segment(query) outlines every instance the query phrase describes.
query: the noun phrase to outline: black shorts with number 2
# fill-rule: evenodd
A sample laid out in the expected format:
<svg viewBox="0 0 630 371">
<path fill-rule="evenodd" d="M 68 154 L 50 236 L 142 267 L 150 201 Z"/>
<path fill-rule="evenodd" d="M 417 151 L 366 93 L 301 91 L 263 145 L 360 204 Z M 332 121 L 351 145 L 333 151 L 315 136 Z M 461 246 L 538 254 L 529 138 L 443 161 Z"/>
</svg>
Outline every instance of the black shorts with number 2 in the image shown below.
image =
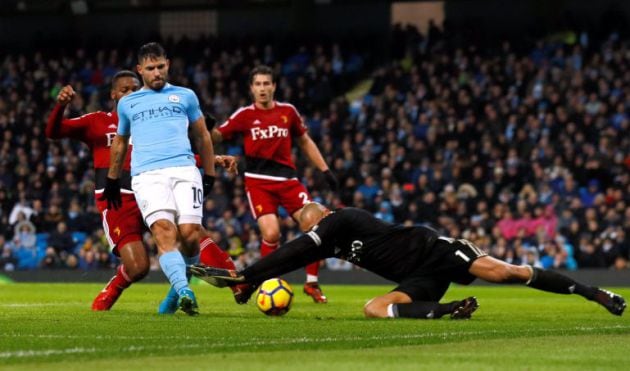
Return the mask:
<svg viewBox="0 0 630 371">
<path fill-rule="evenodd" d="M 417 269 L 412 272 L 407 278 L 403 279 L 393 291 L 403 292 L 410 296 L 413 301 L 439 301 L 447 290 L 451 282 L 467 285 L 474 281 L 475 277 L 468 272 L 470 266 L 475 259 L 488 255 L 471 242 L 464 239 L 454 239 L 440 236 L 435 243 L 429 257 L 420 263 Z"/>
</svg>

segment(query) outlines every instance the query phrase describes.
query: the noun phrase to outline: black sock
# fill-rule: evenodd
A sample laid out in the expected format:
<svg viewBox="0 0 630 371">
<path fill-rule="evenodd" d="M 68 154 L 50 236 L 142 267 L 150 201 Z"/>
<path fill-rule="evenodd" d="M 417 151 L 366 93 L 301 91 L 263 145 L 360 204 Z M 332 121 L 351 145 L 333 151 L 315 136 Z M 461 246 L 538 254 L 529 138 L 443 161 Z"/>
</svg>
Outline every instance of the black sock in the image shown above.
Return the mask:
<svg viewBox="0 0 630 371">
<path fill-rule="evenodd" d="M 400 304 L 393 304 L 393 312 L 395 317 L 408 318 L 431 319 L 436 319 L 440 318 L 446 314 L 450 314 L 457 306 L 461 302 L 457 301 L 446 304 L 442 304 L 435 302 L 415 301 L 415 302 Z"/>
<path fill-rule="evenodd" d="M 553 271 L 545 270 L 538 268 L 533 268 L 533 274 L 528 286 L 544 291 L 562 294 L 572 294 L 574 293 L 582 296 L 589 300 L 593 300 L 598 288 L 595 287 L 587 286 L 577 282 L 568 277 Z"/>
</svg>

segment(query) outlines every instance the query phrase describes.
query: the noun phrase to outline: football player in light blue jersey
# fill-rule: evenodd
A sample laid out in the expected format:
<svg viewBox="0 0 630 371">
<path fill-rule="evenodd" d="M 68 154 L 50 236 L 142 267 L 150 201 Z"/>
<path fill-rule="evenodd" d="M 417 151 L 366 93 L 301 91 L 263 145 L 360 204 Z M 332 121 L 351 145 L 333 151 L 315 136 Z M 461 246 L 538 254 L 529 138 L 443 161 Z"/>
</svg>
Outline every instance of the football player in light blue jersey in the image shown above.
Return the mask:
<svg viewBox="0 0 630 371">
<path fill-rule="evenodd" d="M 131 163 L 132 188 L 146 224 L 150 227 L 158 248 L 160 266 L 169 280 L 176 295 L 178 308 L 190 315 L 198 315 L 198 307 L 194 294 L 188 284 L 185 265 L 197 263 L 199 255 L 199 236 L 201 232 L 202 207 L 204 198 L 212 189 L 215 174 L 213 146 L 196 95 L 189 89 L 167 84 L 169 61 L 162 46 L 157 43 L 148 43 L 139 48 L 137 72 L 143 77 L 144 87 L 118 103 L 119 121 L 118 132 L 112 143 L 109 174 L 103 196 L 113 208 L 120 205 L 120 190 L 118 179 L 131 135 L 134 145 Z M 203 179 L 196 166 L 188 131 L 200 156 L 204 172 Z M 178 232 L 182 237 L 178 242 Z M 169 313 L 160 309 L 160 313 Z"/>
</svg>

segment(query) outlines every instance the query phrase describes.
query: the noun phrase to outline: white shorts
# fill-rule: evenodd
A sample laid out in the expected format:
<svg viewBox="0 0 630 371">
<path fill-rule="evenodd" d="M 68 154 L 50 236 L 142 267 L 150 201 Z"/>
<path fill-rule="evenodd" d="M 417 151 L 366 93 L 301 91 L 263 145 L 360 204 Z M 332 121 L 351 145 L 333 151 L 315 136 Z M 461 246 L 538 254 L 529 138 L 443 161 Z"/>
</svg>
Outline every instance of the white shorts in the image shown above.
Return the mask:
<svg viewBox="0 0 630 371">
<path fill-rule="evenodd" d="M 132 186 L 138 206 L 146 223 L 150 227 L 146 219 L 156 212 L 164 211 L 174 215 L 176 224 L 201 224 L 203 201 L 203 188 L 201 175 L 199 169 L 193 166 L 184 166 L 158 169 L 142 173 L 132 177 Z M 151 219 L 151 224 L 156 220 Z"/>
</svg>

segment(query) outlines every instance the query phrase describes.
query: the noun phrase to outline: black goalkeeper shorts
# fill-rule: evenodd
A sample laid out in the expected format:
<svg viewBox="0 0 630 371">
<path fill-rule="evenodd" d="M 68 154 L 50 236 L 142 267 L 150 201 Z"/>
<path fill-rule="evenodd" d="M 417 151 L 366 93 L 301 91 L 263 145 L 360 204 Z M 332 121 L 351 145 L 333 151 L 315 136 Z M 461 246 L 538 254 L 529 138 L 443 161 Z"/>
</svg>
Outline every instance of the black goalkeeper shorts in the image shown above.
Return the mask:
<svg viewBox="0 0 630 371">
<path fill-rule="evenodd" d="M 463 239 L 455 239 L 440 237 L 436 242 L 429 257 L 420 263 L 417 269 L 399 283 L 393 291 L 398 291 L 408 294 L 413 301 L 438 301 L 443 297 L 451 282 L 454 282 L 465 285 L 472 283 L 476 277 L 468 272 L 473 261 L 487 254 L 471 242 Z"/>
</svg>

